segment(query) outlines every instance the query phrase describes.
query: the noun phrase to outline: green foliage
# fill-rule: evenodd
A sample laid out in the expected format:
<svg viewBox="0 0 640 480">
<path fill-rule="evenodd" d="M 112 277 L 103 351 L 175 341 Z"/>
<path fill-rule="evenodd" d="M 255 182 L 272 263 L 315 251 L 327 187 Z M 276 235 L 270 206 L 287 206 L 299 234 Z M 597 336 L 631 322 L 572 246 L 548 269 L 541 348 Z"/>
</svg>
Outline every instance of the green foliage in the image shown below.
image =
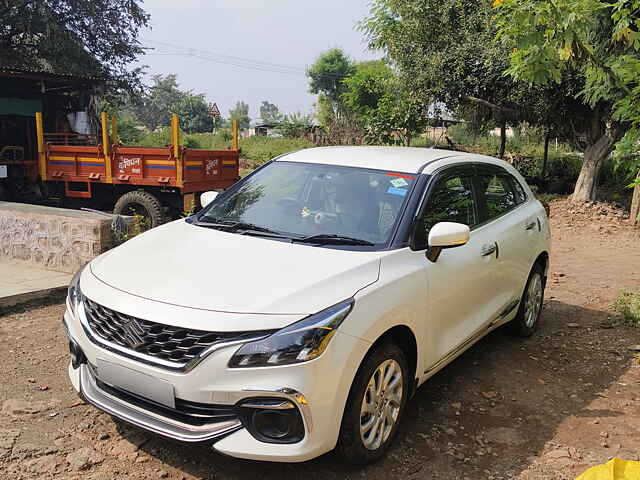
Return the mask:
<svg viewBox="0 0 640 480">
<path fill-rule="evenodd" d="M 277 131 L 285 137 L 290 137 L 294 138 L 303 136 L 313 125 L 313 117 L 310 115 L 305 115 L 299 112 L 288 115 L 284 115 L 282 119 L 278 124 Z"/>
<path fill-rule="evenodd" d="M 176 107 L 185 94 L 178 88 L 177 77 L 174 73 L 165 76 L 161 75 L 154 75 L 152 78 L 152 85 L 145 94 L 141 98 L 136 100 L 133 106 L 133 110 L 138 121 L 149 130 L 154 130 L 159 126 L 166 126 L 170 124 L 171 115 L 176 109 Z"/>
<path fill-rule="evenodd" d="M 0 65 L 26 69 L 46 70 L 54 73 L 96 76 L 107 80 L 108 94 L 120 91 L 139 92 L 141 84 L 141 69 L 130 69 L 130 64 L 143 54 L 142 46 L 138 40 L 139 31 L 149 25 L 149 17 L 142 8 L 140 0 L 11 0 L 0 2 L 0 16 L 2 23 L 0 30 Z"/>
<path fill-rule="evenodd" d="M 310 92 L 316 94 L 322 94 L 335 107 L 341 106 L 341 96 L 345 90 L 343 80 L 352 74 L 354 68 L 352 60 L 346 56 L 342 50 L 335 48 L 322 53 L 313 64 L 308 68 L 307 72 L 310 82 Z"/>
<path fill-rule="evenodd" d="M 356 65 L 352 74 L 344 79 L 344 91 L 341 96 L 342 101 L 349 109 L 362 117 L 368 117 L 375 114 L 374 113 L 378 108 L 379 103 L 384 96 L 392 93 L 392 90 L 398 87 L 393 70 L 388 66 L 384 60 L 379 60 L 375 61 L 363 62 Z"/>
<path fill-rule="evenodd" d="M 244 129 L 249 128 L 251 120 L 249 116 L 249 105 L 241 101 L 236 102 L 236 106 L 229 111 L 229 120 L 238 120 L 240 128 Z"/>
<path fill-rule="evenodd" d="M 171 114 L 179 114 L 182 129 L 189 133 L 209 132 L 213 129 L 213 120 L 208 114 L 208 106 L 204 94 L 194 94 L 193 92 L 180 90 L 175 74 L 164 75 L 155 75 L 152 79 L 152 85 L 145 94 L 136 100 L 130 108 L 133 112 L 137 120 L 149 130 L 154 130 L 159 126 L 166 126 L 170 124 Z"/>
<path fill-rule="evenodd" d="M 640 328 L 640 293 L 636 292 L 630 292 L 626 291 L 619 294 L 612 304 L 611 307 L 622 316 L 626 324 L 633 327 Z"/>
<path fill-rule="evenodd" d="M 167 146 L 171 144 L 171 131 L 169 127 L 161 127 L 148 133 L 141 138 L 138 146 L 147 147 L 162 147 Z M 184 136 L 181 136 L 181 140 L 184 141 Z"/>
<path fill-rule="evenodd" d="M 507 71 L 512 78 L 538 84 L 559 83 L 565 71 L 577 70 L 584 78 L 584 87 L 581 93 L 583 102 L 608 114 L 611 120 L 617 121 L 615 138 L 619 139 L 624 133 L 636 139 L 640 121 L 640 43 L 638 31 L 640 23 L 640 0 L 618 0 L 613 2 L 596 0 L 495 0 L 496 18 L 500 38 L 514 46 Z"/>
<path fill-rule="evenodd" d="M 119 142 L 125 145 L 138 145 L 145 133 L 139 129 L 136 121 L 131 116 L 124 116 L 122 117 L 118 116 L 117 123 Z"/>
<path fill-rule="evenodd" d="M 488 2 L 479 2 L 475 0 L 426 0 L 419 2 L 411 2 L 404 0 L 373 0 L 369 16 L 360 25 L 361 30 L 366 34 L 372 48 L 384 50 L 402 74 L 403 85 L 425 103 L 442 102 L 453 110 L 457 110 L 473 96 L 500 106 L 508 106 L 516 89 L 512 81 L 504 76 L 503 72 L 508 65 L 508 51 L 495 41 L 491 8 Z"/>
<path fill-rule="evenodd" d="M 303 138 L 274 138 L 262 136 L 254 136 L 241 140 L 240 144 L 241 152 L 241 157 L 247 159 L 252 167 L 255 168 L 280 155 L 290 152 L 312 147 L 314 146 L 311 142 Z"/>
<path fill-rule="evenodd" d="M 179 115 L 181 128 L 188 133 L 197 133 L 208 132 L 213 129 L 213 118 L 208 113 L 209 106 L 206 101 L 204 94 L 192 94 L 188 91 L 179 101 L 176 105 L 174 112 Z"/>
<path fill-rule="evenodd" d="M 276 124 L 280 122 L 283 118 L 282 114 L 279 111 L 278 107 L 274 104 L 267 101 L 263 101 L 260 107 L 260 115 L 262 122 L 272 124 Z"/>
</svg>

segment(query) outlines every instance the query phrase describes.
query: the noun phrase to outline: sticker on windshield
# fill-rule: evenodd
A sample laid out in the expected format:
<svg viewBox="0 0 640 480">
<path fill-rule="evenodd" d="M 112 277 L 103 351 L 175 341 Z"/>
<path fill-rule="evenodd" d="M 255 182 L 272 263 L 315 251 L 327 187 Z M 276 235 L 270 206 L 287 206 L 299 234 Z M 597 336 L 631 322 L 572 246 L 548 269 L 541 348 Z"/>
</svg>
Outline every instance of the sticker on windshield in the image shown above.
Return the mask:
<svg viewBox="0 0 640 480">
<path fill-rule="evenodd" d="M 401 196 L 405 196 L 408 190 L 404 189 L 392 187 L 390 187 L 387 189 L 387 193 L 389 194 Z"/>
<path fill-rule="evenodd" d="M 391 185 L 393 185 L 393 187 L 400 188 L 405 187 L 410 184 L 403 178 L 399 177 L 392 180 L 390 180 Z"/>
<path fill-rule="evenodd" d="M 415 180 L 415 176 L 411 175 L 398 173 L 394 172 L 386 172 L 386 175 L 389 176 L 401 178 L 403 178 L 411 180 Z"/>
</svg>

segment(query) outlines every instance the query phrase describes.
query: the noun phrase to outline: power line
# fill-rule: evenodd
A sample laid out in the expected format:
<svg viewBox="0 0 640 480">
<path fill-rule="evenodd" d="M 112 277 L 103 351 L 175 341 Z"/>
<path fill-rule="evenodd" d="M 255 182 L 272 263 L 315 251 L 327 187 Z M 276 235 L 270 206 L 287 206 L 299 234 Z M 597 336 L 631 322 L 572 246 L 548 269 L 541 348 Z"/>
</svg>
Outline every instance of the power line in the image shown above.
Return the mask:
<svg viewBox="0 0 640 480">
<path fill-rule="evenodd" d="M 162 46 L 180 50 L 185 53 L 196 55 L 203 55 L 209 57 L 217 58 L 239 63 L 263 66 L 282 70 L 292 71 L 300 73 L 306 73 L 304 68 L 263 61 L 255 59 L 229 55 L 211 51 L 189 47 L 171 43 L 152 40 L 149 42 Z"/>
<path fill-rule="evenodd" d="M 272 73 L 276 73 L 300 76 L 307 76 L 305 68 L 291 66 L 242 57 L 218 53 L 205 50 L 192 48 L 166 42 L 162 42 L 153 40 L 147 42 L 178 50 L 173 52 L 162 52 L 146 53 L 146 55 L 173 56 L 181 56 L 185 58 L 194 58 L 214 63 L 228 65 L 251 70 Z M 345 78 L 347 75 L 339 75 L 326 73 L 319 76 L 326 78 L 332 78 L 337 80 Z M 156 48 L 148 47 L 154 50 Z"/>
</svg>

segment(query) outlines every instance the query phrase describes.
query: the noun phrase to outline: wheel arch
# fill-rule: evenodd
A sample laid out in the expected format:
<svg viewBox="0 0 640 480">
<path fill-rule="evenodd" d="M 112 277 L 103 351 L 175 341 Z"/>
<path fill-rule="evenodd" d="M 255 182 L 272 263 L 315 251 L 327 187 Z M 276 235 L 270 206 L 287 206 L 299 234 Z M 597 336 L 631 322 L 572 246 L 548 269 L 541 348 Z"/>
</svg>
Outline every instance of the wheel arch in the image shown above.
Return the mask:
<svg viewBox="0 0 640 480">
<path fill-rule="evenodd" d="M 549 253 L 546 251 L 544 251 L 539 254 L 534 263 L 534 265 L 538 265 L 543 269 L 544 275 L 543 281 L 546 283 L 548 273 L 549 263 Z"/>
<path fill-rule="evenodd" d="M 367 352 L 366 357 L 379 346 L 387 342 L 393 342 L 401 349 L 406 356 L 408 365 L 410 370 L 410 379 L 411 385 L 410 392 L 411 396 L 417 387 L 417 377 L 416 379 L 418 354 L 417 345 L 417 340 L 415 335 L 411 328 L 405 325 L 397 325 L 390 328 L 377 338 L 377 339 L 370 347 Z"/>
</svg>

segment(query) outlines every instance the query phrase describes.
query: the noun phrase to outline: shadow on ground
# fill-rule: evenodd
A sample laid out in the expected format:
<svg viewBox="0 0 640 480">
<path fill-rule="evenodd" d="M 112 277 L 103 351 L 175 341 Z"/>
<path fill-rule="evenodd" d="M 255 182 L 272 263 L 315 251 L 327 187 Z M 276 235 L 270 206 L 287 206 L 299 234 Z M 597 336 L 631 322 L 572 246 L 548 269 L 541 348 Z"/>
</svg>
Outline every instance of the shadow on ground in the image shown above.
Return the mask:
<svg viewBox="0 0 640 480">
<path fill-rule="evenodd" d="M 512 338 L 502 329 L 489 335 L 421 387 L 410 402 L 395 441 L 387 456 L 376 464 L 363 468 L 346 466 L 332 453 L 302 464 L 263 463 L 233 459 L 212 452 L 210 448 L 179 445 L 155 437 L 142 446 L 143 450 L 169 465 L 197 478 L 243 479 L 260 477 L 264 480 L 285 478 L 324 479 L 365 477 L 369 479 L 408 478 L 443 479 L 513 478 L 526 469 L 554 436 L 560 423 L 570 417 L 602 417 L 619 415 L 616 411 L 590 410 L 590 403 L 617 381 L 628 367 L 632 353 L 623 349 L 613 353 L 610 347 L 613 339 L 640 337 L 640 331 L 621 328 L 606 329 L 607 313 L 551 300 L 546 303 L 539 331 L 530 339 Z M 118 426 L 124 435 L 129 427 Z"/>
</svg>

